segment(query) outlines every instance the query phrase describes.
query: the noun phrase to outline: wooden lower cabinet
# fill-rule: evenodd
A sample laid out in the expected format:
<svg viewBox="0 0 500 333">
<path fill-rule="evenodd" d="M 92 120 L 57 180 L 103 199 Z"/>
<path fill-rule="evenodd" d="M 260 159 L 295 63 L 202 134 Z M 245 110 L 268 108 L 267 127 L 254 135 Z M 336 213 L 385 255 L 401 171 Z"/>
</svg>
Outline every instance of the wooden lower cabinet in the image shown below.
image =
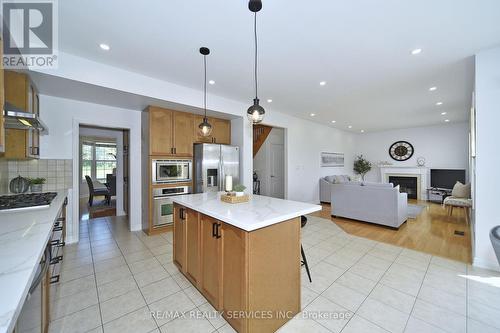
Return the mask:
<svg viewBox="0 0 500 333">
<path fill-rule="evenodd" d="M 217 229 L 221 227 L 221 223 L 217 220 L 205 215 L 201 214 L 200 218 L 201 226 L 201 276 L 200 287 L 201 291 L 207 299 L 216 309 L 220 308 L 220 298 L 222 277 L 221 266 L 221 237 L 217 237 Z"/>
<path fill-rule="evenodd" d="M 174 261 L 182 272 L 215 308 L 220 311 L 231 326 L 239 333 L 274 332 L 300 311 L 300 218 L 295 218 L 264 228 L 249 232 L 174 203 Z M 185 220 L 179 221 L 181 208 L 187 212 Z M 179 223 L 183 227 L 176 227 Z"/>
</svg>

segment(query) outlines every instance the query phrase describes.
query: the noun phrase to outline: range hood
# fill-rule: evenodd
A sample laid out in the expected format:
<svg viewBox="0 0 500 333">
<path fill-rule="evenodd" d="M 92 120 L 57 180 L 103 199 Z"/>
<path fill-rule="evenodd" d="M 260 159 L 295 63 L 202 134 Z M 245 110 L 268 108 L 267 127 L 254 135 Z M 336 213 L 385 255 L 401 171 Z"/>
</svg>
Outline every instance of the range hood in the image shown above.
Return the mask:
<svg viewBox="0 0 500 333">
<path fill-rule="evenodd" d="M 35 114 L 27 112 L 16 107 L 8 102 L 5 102 L 4 109 L 4 117 L 5 128 L 22 129 L 36 129 L 40 130 L 40 133 L 47 134 L 48 130 L 39 117 Z"/>
</svg>

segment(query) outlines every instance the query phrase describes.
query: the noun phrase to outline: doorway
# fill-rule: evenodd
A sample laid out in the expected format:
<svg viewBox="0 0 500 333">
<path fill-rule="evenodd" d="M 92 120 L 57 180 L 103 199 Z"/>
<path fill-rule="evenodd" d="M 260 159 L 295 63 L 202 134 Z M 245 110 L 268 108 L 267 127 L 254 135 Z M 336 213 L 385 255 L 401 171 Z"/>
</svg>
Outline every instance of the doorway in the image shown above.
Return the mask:
<svg viewBox="0 0 500 333">
<path fill-rule="evenodd" d="M 256 124 L 253 128 L 253 152 L 254 182 L 254 194 L 258 194 L 278 198 L 285 199 L 285 129 L 271 126 Z"/>
<path fill-rule="evenodd" d="M 128 184 L 129 169 L 128 146 L 129 130 L 94 126 L 79 125 L 79 187 L 78 191 L 79 197 L 79 221 L 112 216 L 126 216 L 128 212 L 129 197 Z"/>
</svg>

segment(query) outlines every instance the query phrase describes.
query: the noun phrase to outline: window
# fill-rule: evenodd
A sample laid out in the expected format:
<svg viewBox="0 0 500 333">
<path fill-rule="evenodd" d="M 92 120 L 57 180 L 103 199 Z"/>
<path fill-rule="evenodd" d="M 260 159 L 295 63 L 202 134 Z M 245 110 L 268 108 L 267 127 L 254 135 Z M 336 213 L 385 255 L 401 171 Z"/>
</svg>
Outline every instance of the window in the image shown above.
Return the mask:
<svg viewBox="0 0 500 333">
<path fill-rule="evenodd" d="M 84 182 L 86 175 L 90 176 L 93 180 L 97 180 L 101 182 L 106 182 L 106 174 L 113 174 L 113 169 L 116 168 L 116 156 L 117 152 L 116 143 L 97 142 L 86 140 L 81 142 L 81 178 Z"/>
</svg>

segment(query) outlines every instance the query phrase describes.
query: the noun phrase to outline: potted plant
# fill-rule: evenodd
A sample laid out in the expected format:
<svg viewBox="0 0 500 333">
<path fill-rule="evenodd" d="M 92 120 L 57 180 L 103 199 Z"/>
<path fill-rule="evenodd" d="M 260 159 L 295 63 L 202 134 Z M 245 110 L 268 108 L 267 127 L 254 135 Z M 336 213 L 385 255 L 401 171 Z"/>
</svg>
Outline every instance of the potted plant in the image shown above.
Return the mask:
<svg viewBox="0 0 500 333">
<path fill-rule="evenodd" d="M 30 184 L 31 192 L 42 192 L 42 189 L 44 183 L 45 185 L 46 179 L 44 178 L 30 178 L 29 180 Z"/>
<path fill-rule="evenodd" d="M 238 184 L 234 186 L 233 188 L 234 192 L 235 190 L 236 196 L 242 196 L 244 195 L 244 191 L 246 188 L 245 186 L 241 184 Z"/>
<path fill-rule="evenodd" d="M 363 155 L 358 155 L 360 156 L 357 156 L 354 162 L 354 166 L 353 169 L 356 174 L 361 175 L 362 180 L 364 183 L 366 173 L 367 173 L 372 169 L 372 165 L 369 161 L 364 158 L 363 159 Z"/>
</svg>

